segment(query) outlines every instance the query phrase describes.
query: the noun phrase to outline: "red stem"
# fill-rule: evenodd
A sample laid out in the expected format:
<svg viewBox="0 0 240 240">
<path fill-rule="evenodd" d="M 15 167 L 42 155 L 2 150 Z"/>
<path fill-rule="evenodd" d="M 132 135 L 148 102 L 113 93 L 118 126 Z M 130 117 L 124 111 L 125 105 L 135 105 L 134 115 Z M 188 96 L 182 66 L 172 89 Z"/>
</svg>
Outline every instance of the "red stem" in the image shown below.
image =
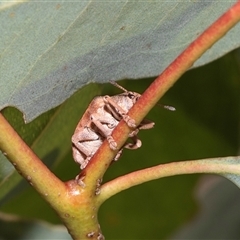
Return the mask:
<svg viewBox="0 0 240 240">
<path fill-rule="evenodd" d="M 135 120 L 138 125 L 151 109 L 165 93 L 189 67 L 193 65 L 194 62 L 216 42 L 232 28 L 240 19 L 240 1 L 239 1 L 234 5 L 216 21 L 182 52 L 148 88 L 134 106 L 129 110 L 128 115 Z M 117 151 L 113 152 L 109 147 L 106 141 L 105 141 L 97 152 L 93 157 L 90 163 L 82 174 L 86 175 L 85 181 L 87 185 L 90 185 L 103 177 L 105 172 Z M 121 121 L 111 134 L 120 148 L 123 145 L 127 138 L 130 130 L 123 120 Z"/>
</svg>

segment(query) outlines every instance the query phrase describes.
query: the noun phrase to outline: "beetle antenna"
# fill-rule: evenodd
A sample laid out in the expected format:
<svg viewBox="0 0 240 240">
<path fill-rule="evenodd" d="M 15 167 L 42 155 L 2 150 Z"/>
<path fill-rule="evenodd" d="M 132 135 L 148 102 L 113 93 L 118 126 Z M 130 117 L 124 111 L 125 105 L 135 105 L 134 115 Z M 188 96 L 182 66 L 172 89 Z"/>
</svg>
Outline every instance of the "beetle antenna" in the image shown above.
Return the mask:
<svg viewBox="0 0 240 240">
<path fill-rule="evenodd" d="M 117 87 L 125 92 L 130 92 L 124 88 L 114 81 L 110 80 L 109 82 L 113 85 Z"/>
<path fill-rule="evenodd" d="M 176 108 L 172 106 L 159 104 L 158 105 L 168 110 L 172 111 L 176 111 Z"/>
</svg>

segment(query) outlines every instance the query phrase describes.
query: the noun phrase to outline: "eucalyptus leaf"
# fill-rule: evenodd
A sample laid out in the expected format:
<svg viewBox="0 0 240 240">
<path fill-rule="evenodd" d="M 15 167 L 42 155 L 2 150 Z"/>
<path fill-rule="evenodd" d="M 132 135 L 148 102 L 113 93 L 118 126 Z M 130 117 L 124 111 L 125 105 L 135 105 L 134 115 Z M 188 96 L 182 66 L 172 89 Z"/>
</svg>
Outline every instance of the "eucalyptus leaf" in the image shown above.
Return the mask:
<svg viewBox="0 0 240 240">
<path fill-rule="evenodd" d="M 231 181 L 237 186 L 240 188 L 240 156 L 235 156 L 237 157 L 231 156 L 230 157 L 210 158 L 211 159 L 196 160 L 199 161 L 203 166 L 204 164 L 205 168 L 202 172 L 204 172 L 209 173 L 209 172 L 218 174 L 223 176 Z"/>
<path fill-rule="evenodd" d="M 208 175 L 201 178 L 195 190 L 195 198 L 200 206 L 199 210 L 195 216 L 193 217 L 178 230 L 171 239 L 239 239 L 240 235 L 239 227 L 240 217 L 239 213 L 240 211 L 240 193 L 239 189 L 230 182 L 223 178 L 219 176 Z"/>
<path fill-rule="evenodd" d="M 85 84 L 92 82 L 102 83 L 107 81 L 128 78 L 134 79 L 158 75 L 203 31 L 228 9 L 233 3 L 229 1 L 220 2 L 216 1 L 134 1 L 82 1 L 78 2 L 34 1 L 21 1 L 11 2 L 3 1 L 0 6 L 1 37 L 0 46 L 0 87 L 1 91 L 0 98 L 0 109 L 9 106 L 14 106 L 23 112 L 27 122 L 32 120 L 42 113 L 59 105 Z M 240 26 L 238 25 L 205 54 L 194 66 L 199 66 L 217 58 L 240 45 Z"/>
</svg>

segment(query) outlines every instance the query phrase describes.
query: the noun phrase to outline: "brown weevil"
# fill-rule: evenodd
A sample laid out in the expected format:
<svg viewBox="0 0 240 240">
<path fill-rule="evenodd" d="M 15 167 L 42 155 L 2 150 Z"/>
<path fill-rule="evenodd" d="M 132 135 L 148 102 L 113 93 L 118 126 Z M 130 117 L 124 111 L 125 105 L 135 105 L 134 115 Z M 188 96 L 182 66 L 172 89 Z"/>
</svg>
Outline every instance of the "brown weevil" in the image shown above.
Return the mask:
<svg viewBox="0 0 240 240">
<path fill-rule="evenodd" d="M 92 157 L 96 152 L 102 144 L 106 138 L 111 149 L 116 150 L 117 144 L 111 135 L 113 131 L 118 124 L 122 119 L 126 122 L 129 127 L 134 130 L 129 134 L 129 138 L 134 142 L 130 143 L 126 143 L 116 156 L 114 160 L 118 160 L 121 154 L 123 148 L 134 149 L 141 147 L 141 140 L 137 136 L 138 131 L 141 129 L 152 129 L 155 123 L 144 119 L 137 127 L 134 120 L 128 116 L 128 112 L 132 106 L 136 103 L 141 95 L 138 93 L 129 91 L 123 88 L 123 87 L 112 81 L 111 82 L 111 83 L 125 92 L 117 95 L 111 96 L 99 96 L 95 97 L 89 105 L 78 124 L 72 137 L 72 143 L 73 157 L 75 161 L 79 164 L 81 169 L 85 168 Z"/>
</svg>

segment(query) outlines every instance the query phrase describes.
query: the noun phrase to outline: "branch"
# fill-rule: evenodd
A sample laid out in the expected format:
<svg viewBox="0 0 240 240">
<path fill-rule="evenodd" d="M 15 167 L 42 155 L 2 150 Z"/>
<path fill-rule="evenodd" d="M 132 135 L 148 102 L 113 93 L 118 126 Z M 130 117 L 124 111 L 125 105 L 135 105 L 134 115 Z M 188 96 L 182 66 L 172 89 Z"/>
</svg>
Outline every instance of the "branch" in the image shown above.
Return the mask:
<svg viewBox="0 0 240 240">
<path fill-rule="evenodd" d="M 192 66 L 194 62 L 216 42 L 228 32 L 240 19 L 240 1 L 239 1 L 234 5 L 216 21 L 182 52 L 148 88 L 134 106 L 129 110 L 128 115 L 135 120 L 138 125 L 151 109 L 167 91 L 188 68 Z M 88 165 L 81 174 L 85 176 L 85 182 L 87 186 L 92 185 L 92 183 L 96 183 L 98 179 L 101 179 L 118 150 L 114 151 L 110 150 L 108 143 L 105 141 L 93 157 Z M 129 128 L 124 121 L 121 121 L 113 131 L 112 135 L 118 145 L 119 150 L 124 144 L 131 130 Z"/>
<path fill-rule="evenodd" d="M 166 177 L 177 175 L 199 173 L 213 173 L 222 175 L 231 174 L 240 176 L 240 156 L 238 157 L 214 158 L 199 160 L 186 161 L 163 164 L 153 167 L 133 172 L 123 176 L 117 178 L 104 184 L 101 189 L 101 194 L 98 200 L 101 204 L 106 200 L 115 194 L 134 186 L 153 180 L 161 178 Z M 237 177 L 234 182 L 237 183 Z"/>
<path fill-rule="evenodd" d="M 0 148 L 3 153 L 9 160 L 14 166 L 19 173 L 32 185 L 47 201 L 51 203 L 51 201 L 61 194 L 63 194 L 66 190 L 65 184 L 54 175 L 42 162 L 23 140 L 21 138 L 3 116 L 0 112 Z"/>
<path fill-rule="evenodd" d="M 3 153 L 15 167 L 17 171 L 21 174 L 52 207 L 58 214 L 68 229 L 69 234 L 75 239 L 85 239 L 87 234 L 93 232 L 95 233 L 92 239 L 97 239 L 97 237 L 101 235 L 97 218 L 97 212 L 98 208 L 94 202 L 94 198 L 91 194 L 80 187 L 74 180 L 64 183 L 52 173 L 26 144 L 6 120 L 0 112 L 0 148 Z"/>
</svg>

